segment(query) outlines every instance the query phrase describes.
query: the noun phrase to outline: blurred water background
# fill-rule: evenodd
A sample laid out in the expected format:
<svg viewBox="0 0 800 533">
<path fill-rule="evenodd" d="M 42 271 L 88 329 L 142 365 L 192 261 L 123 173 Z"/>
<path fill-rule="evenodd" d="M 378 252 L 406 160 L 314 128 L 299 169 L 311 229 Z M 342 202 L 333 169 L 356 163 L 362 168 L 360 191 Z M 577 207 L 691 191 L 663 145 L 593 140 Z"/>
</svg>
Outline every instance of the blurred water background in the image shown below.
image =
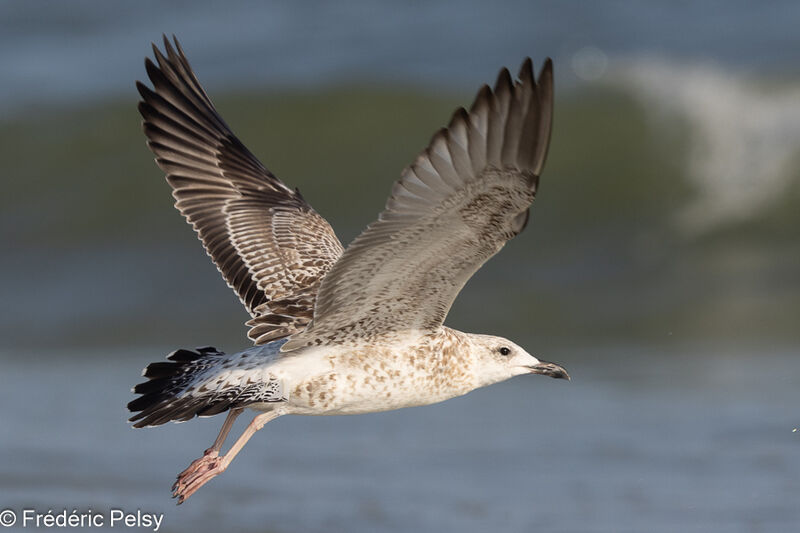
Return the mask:
<svg viewBox="0 0 800 533">
<path fill-rule="evenodd" d="M 800 381 L 800 60 L 800 4 L 781 0 L 764 7 L 752 2 L 229 2 L 8 2 L 0 4 L 0 147 L 4 192 L 0 198 L 2 371 L 0 375 L 0 508 L 124 508 L 166 513 L 161 531 L 551 531 L 555 532 L 794 531 L 800 524 L 800 419 L 797 400 Z M 212 443 L 221 418 L 134 432 L 125 425 L 125 405 L 141 368 L 175 348 L 212 344 L 228 352 L 246 347 L 244 312 L 178 213 L 141 134 L 133 80 L 146 78 L 142 61 L 163 32 L 177 35 L 203 84 L 234 131 L 273 172 L 304 195 L 348 243 L 380 211 L 393 181 L 450 115 L 505 65 L 515 69 L 528 54 L 540 65 L 546 55 L 555 60 L 557 96 L 552 148 L 530 225 L 470 281 L 447 320 L 453 328 L 509 336 L 543 359 L 561 362 L 572 372 L 573 383 L 521 378 L 436 406 L 354 417 L 280 419 L 258 434 L 228 471 L 176 510 L 167 496 L 174 475 Z"/>
</svg>

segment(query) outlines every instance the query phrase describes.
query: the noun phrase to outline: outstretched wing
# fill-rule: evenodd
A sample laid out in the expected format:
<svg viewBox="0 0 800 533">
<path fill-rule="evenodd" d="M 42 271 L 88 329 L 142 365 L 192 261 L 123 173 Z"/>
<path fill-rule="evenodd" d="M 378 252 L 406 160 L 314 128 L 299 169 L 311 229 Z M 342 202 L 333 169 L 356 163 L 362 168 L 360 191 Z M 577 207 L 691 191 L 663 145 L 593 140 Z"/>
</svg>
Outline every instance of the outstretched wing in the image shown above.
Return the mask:
<svg viewBox="0 0 800 533">
<path fill-rule="evenodd" d="M 146 58 L 145 65 L 153 90 L 138 81 L 137 86 L 143 100 L 139 105 L 149 146 L 172 188 L 177 208 L 194 228 L 207 251 L 229 285 L 236 292 L 251 315 L 249 336 L 258 344 L 301 331 L 311 319 L 319 282 L 343 252 L 343 248 L 329 224 L 311 208 L 298 191 L 287 187 L 264 167 L 234 135 L 219 115 L 195 76 L 177 40 L 173 46 L 164 36 L 165 56 L 153 45 L 157 65 Z"/>
<path fill-rule="evenodd" d="M 536 83 L 531 62 L 527 58 L 515 83 L 506 69 L 501 70 L 493 92 L 487 85 L 480 90 L 469 112 L 462 108 L 456 111 L 447 127 L 435 134 L 429 146 L 396 182 L 384 211 L 349 247 L 323 280 L 319 292 L 312 322 L 303 332 L 293 335 L 283 349 L 289 350 L 308 345 L 334 343 L 404 330 L 435 330 L 441 326 L 456 296 L 476 270 L 524 228 L 548 149 L 552 118 L 553 92 L 552 63 L 547 60 Z"/>
</svg>

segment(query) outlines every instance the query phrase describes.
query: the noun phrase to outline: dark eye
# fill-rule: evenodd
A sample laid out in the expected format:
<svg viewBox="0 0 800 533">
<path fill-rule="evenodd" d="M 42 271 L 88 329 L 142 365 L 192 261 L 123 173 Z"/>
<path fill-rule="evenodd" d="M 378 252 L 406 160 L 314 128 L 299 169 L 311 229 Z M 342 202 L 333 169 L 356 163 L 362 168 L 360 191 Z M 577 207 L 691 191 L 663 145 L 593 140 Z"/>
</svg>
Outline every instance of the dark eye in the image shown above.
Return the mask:
<svg viewBox="0 0 800 533">
<path fill-rule="evenodd" d="M 499 353 L 504 356 L 510 355 L 511 351 L 508 347 L 502 347 L 500 348 L 499 349 Z"/>
</svg>

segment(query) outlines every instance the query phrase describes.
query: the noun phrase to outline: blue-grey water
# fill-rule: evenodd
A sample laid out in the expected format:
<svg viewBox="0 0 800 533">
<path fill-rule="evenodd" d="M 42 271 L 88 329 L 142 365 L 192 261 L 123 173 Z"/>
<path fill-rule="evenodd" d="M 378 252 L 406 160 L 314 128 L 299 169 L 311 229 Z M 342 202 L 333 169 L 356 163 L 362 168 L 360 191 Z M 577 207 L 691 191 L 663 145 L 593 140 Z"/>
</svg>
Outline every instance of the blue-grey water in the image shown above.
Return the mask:
<svg viewBox="0 0 800 533">
<path fill-rule="evenodd" d="M 794 1 L 626 2 L 447 2 L 116 2 L 0 2 L 0 256 L 0 509 L 76 510 L 164 512 L 162 531 L 325 532 L 419 531 L 780 533 L 800 530 L 800 215 L 800 4 Z M 256 435 L 228 470 L 178 508 L 168 497 L 174 476 L 211 444 L 222 421 L 219 417 L 140 431 L 127 427 L 125 406 L 142 367 L 176 348 L 212 344 L 229 352 L 246 346 L 243 311 L 179 216 L 141 135 L 133 80 L 145 78 L 143 58 L 163 33 L 176 34 L 222 114 L 258 157 L 329 219 L 345 243 L 378 213 L 393 180 L 457 105 L 466 105 L 479 84 L 491 82 L 500 66 L 553 56 L 557 75 L 556 119 L 551 152 L 528 228 L 472 279 L 454 305 L 447 324 L 462 330 L 506 335 L 543 358 L 565 364 L 573 382 L 521 377 L 439 405 L 364 416 L 278 419 Z"/>
<path fill-rule="evenodd" d="M 142 56 L 149 42 L 159 40 L 161 33 L 177 34 L 192 53 L 194 66 L 204 72 L 207 85 L 215 87 L 294 87 L 353 78 L 411 85 L 470 87 L 495 74 L 499 65 L 518 64 L 525 55 L 554 57 L 562 66 L 573 63 L 588 46 L 612 57 L 628 56 L 669 57 L 691 61 L 710 61 L 740 69 L 777 73 L 787 69 L 797 75 L 800 58 L 796 28 L 800 15 L 800 5 L 790 0 L 773 1 L 767 10 L 750 1 L 669 2 L 483 1 L 375 2 L 364 0 L 343 2 L 243 1 L 227 2 L 223 10 L 213 1 L 167 3 L 151 0 L 129 3 L 78 0 L 67 2 L 48 2 L 46 8 L 32 2 L 3 2 L 0 6 L 0 63 L 3 67 L 3 81 L 0 85 L 0 112 L 8 113 L 131 93 L 131 76 L 142 76 Z M 562 81 L 573 75 L 567 68 L 556 72 Z"/>
<path fill-rule="evenodd" d="M 376 531 L 641 532 L 791 532 L 800 524 L 800 424 L 796 398 L 800 383 L 800 360 L 796 352 L 777 349 L 759 354 L 740 346 L 718 353 L 706 346 L 682 346 L 664 351 L 633 345 L 566 351 L 558 355 L 574 376 L 571 383 L 539 377 L 519 378 L 438 405 L 370 415 L 330 417 L 284 417 L 269 424 L 253 438 L 228 469 L 178 508 L 168 498 L 173 477 L 213 441 L 222 417 L 133 431 L 124 422 L 124 405 L 144 360 L 159 359 L 156 351 L 57 354 L 46 362 L 36 362 L 35 353 L 5 358 L 0 389 L 1 507 L 106 511 L 111 508 L 164 514 L 163 531 L 358 532 Z"/>
</svg>

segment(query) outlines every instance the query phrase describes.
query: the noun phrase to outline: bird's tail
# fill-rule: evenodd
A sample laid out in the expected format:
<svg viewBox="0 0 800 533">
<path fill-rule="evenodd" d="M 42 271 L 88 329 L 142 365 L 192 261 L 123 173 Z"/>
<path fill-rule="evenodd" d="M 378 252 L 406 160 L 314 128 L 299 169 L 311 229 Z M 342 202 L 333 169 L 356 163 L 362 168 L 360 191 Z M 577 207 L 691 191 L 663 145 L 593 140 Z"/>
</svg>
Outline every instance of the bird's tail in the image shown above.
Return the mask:
<svg viewBox="0 0 800 533">
<path fill-rule="evenodd" d="M 136 385 L 131 391 L 142 395 L 127 404 L 127 408 L 134 413 L 128 420 L 137 428 L 160 425 L 170 421 L 185 421 L 197 416 L 218 414 L 230 406 L 223 401 L 209 401 L 208 396 L 189 394 L 194 383 L 225 354 L 212 347 L 203 347 L 195 351 L 179 349 L 166 356 L 170 362 L 153 362 L 144 369 L 143 376 L 150 379 Z"/>
</svg>

